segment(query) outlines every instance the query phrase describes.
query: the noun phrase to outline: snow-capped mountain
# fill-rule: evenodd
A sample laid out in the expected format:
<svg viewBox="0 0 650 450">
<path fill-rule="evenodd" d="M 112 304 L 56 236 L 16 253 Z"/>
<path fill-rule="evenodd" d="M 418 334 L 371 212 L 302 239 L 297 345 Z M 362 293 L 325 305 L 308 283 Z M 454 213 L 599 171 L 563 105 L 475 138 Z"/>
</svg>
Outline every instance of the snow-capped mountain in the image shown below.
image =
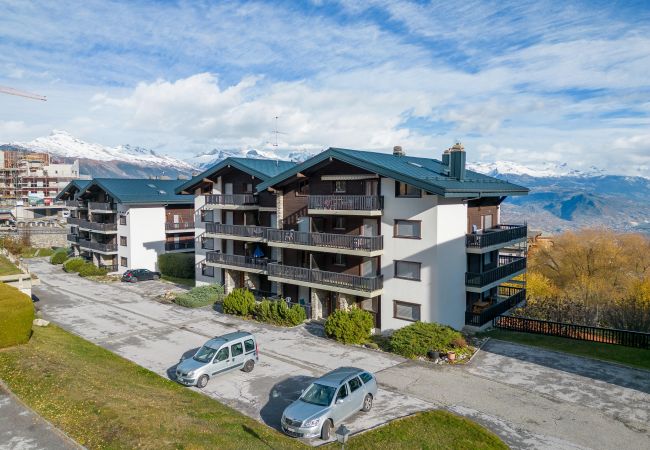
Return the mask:
<svg viewBox="0 0 650 450">
<path fill-rule="evenodd" d="M 186 160 L 187 163 L 193 164 L 202 170 L 206 169 L 229 157 L 258 158 L 263 159 L 286 160 L 296 162 L 302 162 L 314 155 L 308 152 L 296 151 L 292 152 L 284 157 L 278 154 L 268 151 L 262 151 L 254 149 L 236 151 L 232 150 L 226 150 L 214 149 L 204 153 L 196 155 L 190 159 Z"/>
<path fill-rule="evenodd" d="M 468 169 L 487 175 L 496 177 L 512 175 L 517 176 L 525 176 L 537 178 L 574 177 L 589 177 L 605 175 L 605 171 L 593 166 L 585 170 L 578 169 L 569 167 L 566 163 L 551 163 L 547 162 L 535 167 L 528 167 L 518 163 L 507 161 L 498 161 L 496 162 L 484 162 L 468 163 Z"/>
</svg>

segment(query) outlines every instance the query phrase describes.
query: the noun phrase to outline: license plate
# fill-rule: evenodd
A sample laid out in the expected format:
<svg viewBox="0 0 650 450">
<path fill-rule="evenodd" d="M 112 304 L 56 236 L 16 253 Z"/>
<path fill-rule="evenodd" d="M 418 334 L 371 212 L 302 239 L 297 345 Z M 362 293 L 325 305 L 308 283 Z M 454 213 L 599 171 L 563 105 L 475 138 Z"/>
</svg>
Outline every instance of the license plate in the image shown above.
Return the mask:
<svg viewBox="0 0 650 450">
<path fill-rule="evenodd" d="M 298 428 L 297 430 L 296 428 L 287 426 L 288 427 L 286 427 L 289 432 L 297 433 L 298 432 Z"/>
</svg>

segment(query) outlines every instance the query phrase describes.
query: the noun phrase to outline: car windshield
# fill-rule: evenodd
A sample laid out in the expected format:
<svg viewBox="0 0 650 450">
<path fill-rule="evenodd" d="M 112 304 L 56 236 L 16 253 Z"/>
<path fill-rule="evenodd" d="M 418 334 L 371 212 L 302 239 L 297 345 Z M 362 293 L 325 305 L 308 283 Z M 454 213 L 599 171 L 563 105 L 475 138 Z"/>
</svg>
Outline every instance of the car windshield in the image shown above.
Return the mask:
<svg viewBox="0 0 650 450">
<path fill-rule="evenodd" d="M 330 386 L 326 386 L 314 383 L 306 390 L 300 398 L 304 402 L 313 404 L 321 406 L 328 406 L 330 405 L 335 392 L 335 388 Z"/>
<path fill-rule="evenodd" d="M 217 350 L 206 346 L 202 346 L 193 357 L 193 359 L 199 362 L 206 363 L 210 361 L 214 356 Z"/>
</svg>

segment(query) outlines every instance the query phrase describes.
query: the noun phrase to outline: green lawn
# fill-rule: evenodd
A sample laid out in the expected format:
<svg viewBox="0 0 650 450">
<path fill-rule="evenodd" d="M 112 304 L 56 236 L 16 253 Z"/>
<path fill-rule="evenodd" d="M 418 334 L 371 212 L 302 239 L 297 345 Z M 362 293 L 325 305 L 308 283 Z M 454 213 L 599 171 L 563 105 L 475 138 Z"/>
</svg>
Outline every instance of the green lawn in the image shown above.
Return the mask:
<svg viewBox="0 0 650 450">
<path fill-rule="evenodd" d="M 517 332 L 502 330 L 492 330 L 481 334 L 497 339 L 544 348 L 601 360 L 614 362 L 634 367 L 650 370 L 650 350 L 639 349 L 617 345 L 569 339 L 559 337 Z"/>
<path fill-rule="evenodd" d="M 194 287 L 195 285 L 195 279 L 193 278 L 182 278 L 174 277 L 167 275 L 162 275 L 161 278 L 164 282 L 165 281 L 172 283 L 190 287 Z"/>
<path fill-rule="evenodd" d="M 4 256 L 0 255 L 0 276 L 20 274 L 22 272 Z"/>
<path fill-rule="evenodd" d="M 27 404 L 87 448 L 193 448 L 243 449 L 254 448 L 275 449 L 308 448 L 301 443 L 267 427 L 210 398 L 179 385 L 57 327 L 51 325 L 45 328 L 35 327 L 33 337 L 27 344 L 0 351 L 0 378 Z M 495 436 L 472 422 L 445 412 L 435 411 L 413 416 L 352 438 L 348 448 L 473 448 L 506 448 Z"/>
</svg>

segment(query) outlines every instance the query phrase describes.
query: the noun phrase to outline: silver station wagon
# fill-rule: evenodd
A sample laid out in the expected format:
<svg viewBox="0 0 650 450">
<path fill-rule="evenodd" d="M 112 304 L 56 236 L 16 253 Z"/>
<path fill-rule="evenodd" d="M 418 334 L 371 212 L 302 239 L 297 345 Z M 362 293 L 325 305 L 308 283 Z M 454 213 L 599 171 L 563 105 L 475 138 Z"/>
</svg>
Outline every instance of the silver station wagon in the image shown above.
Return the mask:
<svg viewBox="0 0 650 450">
<path fill-rule="evenodd" d="M 182 360 L 176 368 L 176 379 L 179 383 L 189 386 L 195 385 L 199 388 L 204 388 L 212 377 L 233 369 L 240 369 L 246 372 L 251 372 L 259 359 L 258 346 L 255 338 L 251 333 L 238 331 L 213 338 L 209 340 L 190 358 Z"/>
<path fill-rule="evenodd" d="M 314 381 L 302 394 L 300 398 L 287 407 L 282 415 L 281 424 L 282 429 L 288 436 L 309 438 L 318 436 L 329 441 L 333 428 L 352 415 L 359 411 L 369 412 L 377 395 L 377 385 L 375 377 L 368 372 L 361 369 L 350 367 L 343 367 L 335 370 Z"/>
</svg>

